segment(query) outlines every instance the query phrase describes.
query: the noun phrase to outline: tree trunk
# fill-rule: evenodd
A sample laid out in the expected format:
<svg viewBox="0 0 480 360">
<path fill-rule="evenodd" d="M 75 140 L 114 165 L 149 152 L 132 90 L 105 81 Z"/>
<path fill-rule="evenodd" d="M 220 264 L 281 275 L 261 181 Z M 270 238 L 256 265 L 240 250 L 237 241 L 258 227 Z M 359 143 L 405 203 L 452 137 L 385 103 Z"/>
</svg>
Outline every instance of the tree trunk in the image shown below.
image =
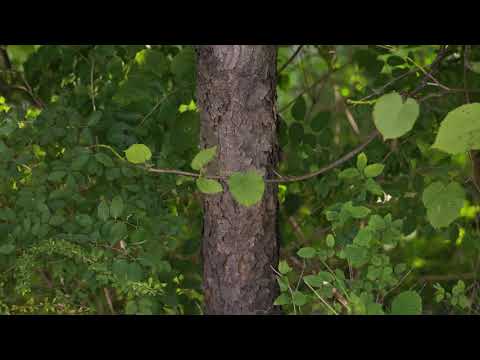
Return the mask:
<svg viewBox="0 0 480 360">
<path fill-rule="evenodd" d="M 218 146 L 216 160 L 210 164 L 207 170 L 209 174 L 229 175 L 233 172 L 253 169 L 271 178 L 278 159 L 276 101 L 276 46 L 266 45 L 206 45 L 198 47 L 198 66 L 197 89 L 198 103 L 201 113 L 201 143 L 204 148 Z M 278 287 L 272 267 L 276 268 L 278 264 L 279 248 L 277 221 L 278 200 L 276 186 L 267 184 L 262 201 L 254 206 L 247 208 L 237 203 L 230 194 L 227 183 L 223 183 L 224 193 L 204 196 L 204 225 L 203 244 L 205 313 L 210 314 L 271 314 L 278 311 L 272 304 L 278 295 Z"/>
</svg>

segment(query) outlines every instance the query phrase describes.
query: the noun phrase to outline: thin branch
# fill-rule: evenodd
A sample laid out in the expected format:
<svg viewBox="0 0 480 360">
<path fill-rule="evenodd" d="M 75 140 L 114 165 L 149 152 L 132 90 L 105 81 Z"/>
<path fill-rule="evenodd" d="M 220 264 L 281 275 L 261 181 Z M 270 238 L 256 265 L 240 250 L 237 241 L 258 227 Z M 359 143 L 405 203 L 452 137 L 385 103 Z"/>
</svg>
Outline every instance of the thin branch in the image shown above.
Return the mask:
<svg viewBox="0 0 480 360">
<path fill-rule="evenodd" d="M 328 165 L 315 172 L 308 174 L 300 176 L 287 177 L 285 176 L 281 179 L 267 179 L 266 182 L 273 183 L 287 183 L 307 180 L 316 177 L 325 173 L 341 165 L 351 159 L 359 153 L 365 148 L 375 139 L 379 136 L 379 132 L 376 130 L 374 130 L 361 145 L 358 146 L 354 149 L 340 158 Z"/>
<path fill-rule="evenodd" d="M 420 283 L 421 282 L 429 282 L 448 281 L 463 279 L 466 280 L 471 279 L 475 279 L 477 275 L 475 272 L 471 272 L 473 273 L 454 274 L 440 275 L 427 275 L 419 278 Z"/>
<path fill-rule="evenodd" d="M 96 111 L 95 97 L 94 84 L 94 78 L 95 62 L 93 56 L 92 58 L 91 68 L 90 77 L 91 95 L 91 99 L 93 111 Z"/>
<path fill-rule="evenodd" d="M 278 71 L 277 74 L 277 76 L 280 75 L 281 72 L 294 60 L 304 46 L 305 45 L 300 45 L 296 50 L 294 53 Z"/>
<path fill-rule="evenodd" d="M 315 172 L 299 176 L 293 176 L 289 177 L 278 174 L 276 175 L 282 177 L 279 179 L 265 179 L 265 183 L 289 183 L 307 180 L 321 175 L 341 165 L 355 156 L 371 143 L 373 140 L 379 136 L 379 132 L 375 129 L 367 138 L 364 143 L 361 144 L 351 151 L 335 161 Z M 140 166 L 138 165 L 134 167 L 153 173 L 168 174 L 197 178 L 203 177 L 207 179 L 220 180 L 227 180 L 229 176 L 225 175 L 224 176 L 214 175 L 202 175 L 204 174 L 190 172 L 173 169 L 167 169 L 155 168 L 147 166 Z M 101 147 L 111 150 L 121 161 L 127 161 L 117 153 L 114 149 L 107 145 L 93 145 L 89 147 Z"/>
<path fill-rule="evenodd" d="M 429 70 L 424 76 L 422 80 L 420 85 L 417 86 L 413 91 L 408 94 L 411 98 L 412 97 L 422 90 L 423 88 L 427 86 L 428 77 L 434 81 L 438 84 L 440 84 L 433 76 L 434 73 L 438 72 L 441 62 L 447 57 L 449 48 L 448 45 L 443 45 L 437 55 L 435 59 L 430 66 Z"/>
<path fill-rule="evenodd" d="M 464 66 L 463 70 L 464 84 L 465 95 L 466 103 L 470 103 L 470 95 L 468 89 L 467 76 L 469 61 L 468 57 L 470 48 L 469 47 L 468 45 L 464 45 L 463 49 L 464 51 Z"/>
<path fill-rule="evenodd" d="M 108 304 L 110 310 L 113 316 L 115 313 L 112 302 L 111 297 L 109 291 L 105 286 L 103 289 L 104 290 L 104 294 Z"/>
<path fill-rule="evenodd" d="M 280 113 L 284 112 L 286 110 L 292 105 L 302 96 L 309 91 L 319 84 L 320 84 L 330 77 L 333 73 L 334 71 L 338 71 L 336 68 L 333 72 L 328 72 L 322 76 L 309 87 L 303 90 L 295 97 L 278 111 Z"/>
</svg>

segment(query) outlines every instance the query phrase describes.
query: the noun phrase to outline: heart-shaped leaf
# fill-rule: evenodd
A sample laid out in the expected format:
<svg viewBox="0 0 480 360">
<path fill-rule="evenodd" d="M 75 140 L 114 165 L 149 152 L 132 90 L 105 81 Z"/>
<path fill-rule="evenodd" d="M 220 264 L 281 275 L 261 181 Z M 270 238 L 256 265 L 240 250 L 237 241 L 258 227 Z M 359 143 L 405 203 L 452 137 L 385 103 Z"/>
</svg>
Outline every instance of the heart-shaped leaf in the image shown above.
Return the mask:
<svg viewBox="0 0 480 360">
<path fill-rule="evenodd" d="M 376 103 L 373 112 L 374 123 L 385 139 L 393 139 L 401 137 L 412 129 L 419 115 L 419 104 L 413 99 L 409 99 L 405 102 L 403 102 L 401 97 L 398 93 L 392 92 L 381 97 Z"/>
</svg>

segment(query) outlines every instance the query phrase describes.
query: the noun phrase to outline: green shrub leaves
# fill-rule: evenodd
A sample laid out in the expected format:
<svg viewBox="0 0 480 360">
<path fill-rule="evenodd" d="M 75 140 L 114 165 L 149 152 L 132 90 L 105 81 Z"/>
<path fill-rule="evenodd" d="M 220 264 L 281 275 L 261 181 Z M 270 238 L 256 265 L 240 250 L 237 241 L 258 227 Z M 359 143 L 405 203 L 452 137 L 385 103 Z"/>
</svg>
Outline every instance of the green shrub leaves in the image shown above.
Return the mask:
<svg viewBox="0 0 480 360">
<path fill-rule="evenodd" d="M 422 300 L 418 293 L 414 291 L 405 291 L 396 296 L 392 302 L 392 307 L 391 311 L 392 315 L 420 315 L 422 312 Z"/>
<path fill-rule="evenodd" d="M 452 154 L 457 154 L 468 151 L 472 149 L 480 149 L 480 103 L 474 103 L 461 106 L 448 113 L 441 125 L 437 136 L 435 142 L 432 147 L 446 152 Z"/>
<path fill-rule="evenodd" d="M 134 164 L 142 164 L 151 159 L 152 155 L 151 151 L 150 150 L 146 145 L 142 144 L 133 144 L 125 151 L 126 157 L 128 161 Z"/>
<path fill-rule="evenodd" d="M 261 201 L 265 188 L 265 184 L 262 176 L 257 172 L 253 170 L 248 171 L 243 173 L 237 172 L 231 175 L 228 180 L 229 189 L 234 199 L 244 206 L 249 207 L 254 205 Z"/>
<path fill-rule="evenodd" d="M 395 92 L 384 95 L 377 100 L 373 112 L 374 121 L 377 128 L 385 139 L 393 139 L 401 137 L 412 129 L 419 115 L 419 104 L 413 99 L 407 99 L 407 101 L 403 102 L 401 96 Z"/>
<path fill-rule="evenodd" d="M 427 210 L 427 216 L 430 223 L 436 228 L 446 227 L 451 224 L 454 220 L 460 216 L 460 211 L 464 205 L 465 197 L 465 193 L 460 184 L 453 182 L 446 186 L 439 182 L 434 182 L 425 189 L 423 193 L 422 200 Z"/>
</svg>

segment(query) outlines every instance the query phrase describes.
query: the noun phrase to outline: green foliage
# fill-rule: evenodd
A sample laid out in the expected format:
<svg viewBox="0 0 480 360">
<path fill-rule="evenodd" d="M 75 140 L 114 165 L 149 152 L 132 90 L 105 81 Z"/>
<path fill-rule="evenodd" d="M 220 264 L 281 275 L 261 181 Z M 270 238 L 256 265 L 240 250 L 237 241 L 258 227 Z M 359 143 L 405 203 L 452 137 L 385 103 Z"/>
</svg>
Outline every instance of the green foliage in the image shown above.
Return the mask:
<svg viewBox="0 0 480 360">
<path fill-rule="evenodd" d="M 374 123 L 385 139 L 393 139 L 401 137 L 412 129 L 419 115 L 419 107 L 416 101 L 412 99 L 408 99 L 404 102 L 399 94 L 394 92 L 384 95 L 376 102 L 373 112 Z"/>
<path fill-rule="evenodd" d="M 246 207 L 250 207 L 261 201 L 265 188 L 265 184 L 262 176 L 257 172 L 253 170 L 250 170 L 245 172 L 237 172 L 231 175 L 228 180 L 228 186 L 233 197 L 237 202 Z"/>
<path fill-rule="evenodd" d="M 461 106 L 448 113 L 441 125 L 433 147 L 451 154 L 456 154 L 463 153 L 472 149 L 480 149 L 480 103 L 474 103 Z"/>
<path fill-rule="evenodd" d="M 437 228 L 449 226 L 452 222 L 460 216 L 460 212 L 463 207 L 465 199 L 464 191 L 460 184 L 453 182 L 445 186 L 440 182 L 436 182 L 431 184 L 424 190 L 422 198 L 424 204 L 427 209 L 427 215 L 428 219 L 433 226 Z"/>
<path fill-rule="evenodd" d="M 126 157 L 128 161 L 134 164 L 142 164 L 151 159 L 152 155 L 152 154 L 149 148 L 143 144 L 133 144 L 125 151 Z"/>
<path fill-rule="evenodd" d="M 206 166 L 216 155 L 217 147 L 215 146 L 210 148 L 201 151 L 195 156 L 191 163 L 192 170 L 193 169 L 198 171 L 200 170 Z"/>
<path fill-rule="evenodd" d="M 202 178 L 198 178 L 196 181 L 197 186 L 199 190 L 203 193 L 208 194 L 214 194 L 218 193 L 223 192 L 223 188 L 221 184 L 218 181 L 209 179 Z"/>
<path fill-rule="evenodd" d="M 406 291 L 397 295 L 392 302 L 392 308 L 391 313 L 394 315 L 420 315 L 422 312 L 422 300 L 418 293 L 414 291 Z"/>
<path fill-rule="evenodd" d="M 0 314 L 201 314 L 203 305 L 200 242 L 202 235 L 202 210 L 197 193 L 217 194 L 223 191 L 223 181 L 212 180 L 205 169 L 221 149 L 212 148 L 199 151 L 200 120 L 196 104 L 196 54 L 191 46 L 155 45 L 6 45 L 13 69 L 0 69 Z M 480 149 L 478 133 L 480 75 L 477 70 L 480 48 L 472 45 L 466 59 L 462 46 L 449 45 L 439 67 L 429 68 L 443 48 L 436 45 L 399 45 L 345 46 L 307 45 L 279 76 L 278 96 L 280 160 L 275 172 L 289 177 L 314 172 L 355 150 L 375 127 L 383 135 L 318 177 L 278 185 L 281 256 L 276 272 L 280 293 L 275 303 L 287 314 L 479 314 L 478 281 L 474 276 L 479 267 L 478 192 L 470 150 Z M 231 174 L 226 189 L 242 207 L 260 203 L 265 189 L 265 177 L 253 171 Z M 145 171 L 150 168 L 200 171 L 200 179 Z M 295 47 L 281 47 L 278 51 L 279 67 L 291 57 Z M 428 279 L 444 279 L 437 284 Z"/>
</svg>

